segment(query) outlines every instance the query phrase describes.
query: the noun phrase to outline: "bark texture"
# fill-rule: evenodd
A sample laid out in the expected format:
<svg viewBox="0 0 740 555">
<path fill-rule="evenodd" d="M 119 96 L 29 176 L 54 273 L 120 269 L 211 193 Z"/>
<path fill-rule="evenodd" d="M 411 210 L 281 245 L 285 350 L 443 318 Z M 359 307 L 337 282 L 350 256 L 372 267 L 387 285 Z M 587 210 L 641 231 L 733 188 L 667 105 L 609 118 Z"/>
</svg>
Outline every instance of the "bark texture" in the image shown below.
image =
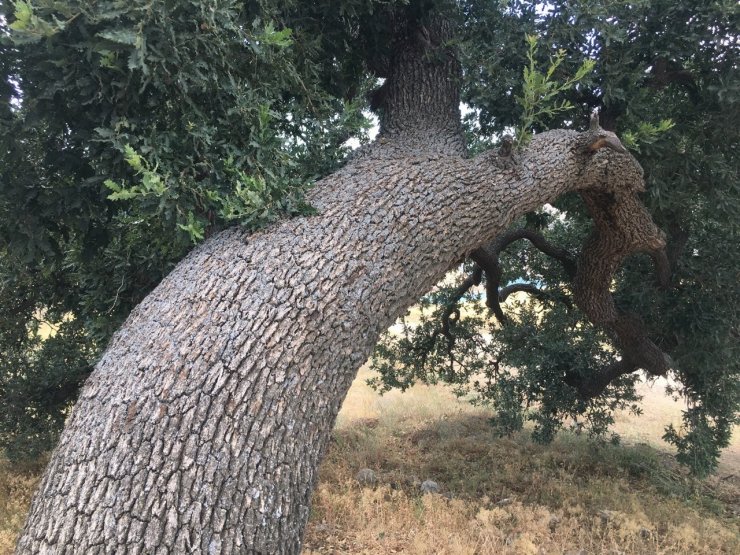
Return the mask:
<svg viewBox="0 0 740 555">
<path fill-rule="evenodd" d="M 537 135 L 513 165 L 492 152 L 466 160 L 459 128 L 456 62 L 411 55 L 390 79 L 380 139 L 341 170 L 319 183 L 310 198 L 319 214 L 281 222 L 252 236 L 233 228 L 211 238 L 189 255 L 134 311 L 114 337 L 85 386 L 42 481 L 17 548 L 17 553 L 298 553 L 317 471 L 338 411 L 357 369 L 368 357 L 381 332 L 461 259 L 502 233 L 512 220 L 569 190 L 621 191 L 630 199 L 642 185 L 642 171 L 632 157 L 605 148 L 594 153 L 584 147 L 585 134 L 561 130 Z M 589 301 L 608 313 L 612 307 L 595 298 Z M 597 238 L 591 252 L 596 256 L 605 249 Z"/>
</svg>

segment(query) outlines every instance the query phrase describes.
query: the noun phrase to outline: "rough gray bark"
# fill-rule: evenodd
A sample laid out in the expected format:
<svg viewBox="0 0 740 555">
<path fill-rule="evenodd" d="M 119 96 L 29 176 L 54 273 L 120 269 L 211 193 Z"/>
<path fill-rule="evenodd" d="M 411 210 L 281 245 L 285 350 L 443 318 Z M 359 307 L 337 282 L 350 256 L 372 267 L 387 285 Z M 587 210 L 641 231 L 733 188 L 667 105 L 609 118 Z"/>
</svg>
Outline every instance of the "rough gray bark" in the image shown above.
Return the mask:
<svg viewBox="0 0 740 555">
<path fill-rule="evenodd" d="M 590 153 L 588 135 L 563 130 L 540 134 L 512 165 L 493 153 L 466 160 L 459 128 L 456 62 L 415 56 L 411 48 L 399 60 L 404 70 L 390 77 L 380 139 L 341 170 L 320 182 L 309 199 L 319 214 L 281 222 L 252 236 L 237 228 L 214 236 L 188 256 L 133 312 L 115 336 L 85 386 L 34 499 L 17 553 L 297 553 L 309 511 L 310 496 L 337 412 L 359 366 L 366 360 L 381 333 L 458 261 L 502 233 L 512 220 L 569 190 L 616 191 L 631 197 L 642 185 L 641 168 L 630 156 L 606 149 Z"/>
</svg>

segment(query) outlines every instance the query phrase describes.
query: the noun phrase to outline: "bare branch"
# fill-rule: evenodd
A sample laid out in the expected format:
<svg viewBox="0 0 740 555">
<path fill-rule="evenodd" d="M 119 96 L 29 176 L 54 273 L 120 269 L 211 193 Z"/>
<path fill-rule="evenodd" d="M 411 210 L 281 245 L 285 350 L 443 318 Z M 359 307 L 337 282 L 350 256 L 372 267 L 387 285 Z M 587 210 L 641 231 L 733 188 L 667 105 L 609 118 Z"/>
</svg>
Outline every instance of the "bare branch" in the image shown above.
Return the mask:
<svg viewBox="0 0 740 555">
<path fill-rule="evenodd" d="M 659 249 L 649 253 L 654 263 L 657 283 L 662 288 L 669 288 L 672 273 L 671 266 L 667 253 L 665 249 Z"/>
<path fill-rule="evenodd" d="M 499 292 L 499 303 L 503 303 L 512 294 L 518 292 L 524 292 L 529 294 L 541 301 L 558 301 L 564 304 L 571 309 L 573 305 L 569 297 L 561 291 L 554 291 L 544 290 L 539 288 L 533 284 L 527 283 L 515 283 L 502 288 Z"/>
<path fill-rule="evenodd" d="M 542 298 L 547 297 L 547 293 L 530 283 L 514 283 L 500 289 L 499 294 L 499 302 L 502 303 L 511 295 L 518 292 L 524 292 L 538 298 Z"/>
<path fill-rule="evenodd" d="M 574 277 L 576 269 L 576 262 L 573 256 L 565 249 L 559 247 L 551 243 L 540 233 L 532 229 L 526 228 L 519 228 L 507 232 L 501 235 L 485 249 L 493 255 L 498 257 L 502 251 L 512 243 L 518 240 L 525 239 L 544 254 L 559 261 L 569 277 Z"/>
<path fill-rule="evenodd" d="M 543 235 L 534 230 L 526 228 L 513 229 L 500 235 L 488 246 L 477 249 L 471 253 L 470 258 L 486 272 L 486 291 L 487 297 L 486 304 L 500 322 L 504 323 L 506 318 L 500 305 L 508 295 L 503 297 L 499 291 L 501 287 L 501 270 L 499 261 L 500 253 L 508 246 L 518 240 L 526 239 L 535 247 L 543 253 L 559 261 L 567 275 L 572 279 L 576 272 L 576 261 L 569 252 L 547 241 Z"/>
<path fill-rule="evenodd" d="M 586 377 L 573 374 L 567 374 L 564 378 L 565 383 L 576 389 L 580 397 L 584 399 L 591 399 L 600 395 L 612 381 L 621 376 L 631 374 L 639 368 L 629 361 L 623 359 L 608 365 L 592 373 Z"/>
<path fill-rule="evenodd" d="M 482 277 L 482 271 L 480 267 L 476 266 L 473 271 L 454 291 L 441 316 L 441 328 L 439 331 L 444 335 L 448 342 L 448 353 L 451 353 L 455 341 L 454 336 L 451 332 L 451 319 L 454 315 L 454 321 L 460 320 L 460 312 L 458 306 L 460 300 L 472 287 L 480 284 Z"/>
<path fill-rule="evenodd" d="M 498 255 L 493 255 L 485 248 L 479 248 L 472 252 L 470 257 L 486 274 L 486 305 L 495 315 L 499 322 L 504 323 L 506 319 L 499 302 L 499 290 L 501 275 L 501 271 L 498 259 Z"/>
</svg>

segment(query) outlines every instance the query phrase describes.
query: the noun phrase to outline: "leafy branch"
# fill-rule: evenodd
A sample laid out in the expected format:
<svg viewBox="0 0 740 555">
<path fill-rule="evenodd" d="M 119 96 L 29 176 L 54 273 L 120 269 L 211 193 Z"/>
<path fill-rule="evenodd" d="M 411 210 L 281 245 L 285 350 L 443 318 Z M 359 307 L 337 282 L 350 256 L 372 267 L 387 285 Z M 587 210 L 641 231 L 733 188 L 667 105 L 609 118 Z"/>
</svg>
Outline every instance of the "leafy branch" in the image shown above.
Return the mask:
<svg viewBox="0 0 740 555">
<path fill-rule="evenodd" d="M 538 40 L 536 35 L 527 35 L 526 39 L 529 46 L 527 55 L 528 64 L 523 71 L 523 90 L 521 96 L 516 96 L 517 103 L 521 106 L 523 111 L 520 122 L 515 134 L 515 147 L 525 147 L 531 138 L 533 126 L 554 115 L 571 110 L 574 106 L 568 99 L 559 99 L 561 94 L 575 86 L 594 70 L 595 60 L 585 60 L 573 76 L 561 82 L 555 79 L 555 74 L 565 58 L 565 51 L 561 48 L 550 58 L 548 66 L 544 72 L 540 71 L 536 59 Z"/>
<path fill-rule="evenodd" d="M 663 134 L 674 127 L 675 123 L 670 119 L 664 119 L 656 124 L 648 122 L 640 122 L 635 130 L 627 131 L 623 132 L 621 138 L 623 144 L 632 151 L 640 152 L 641 145 L 647 145 L 655 143 L 659 138 Z"/>
<path fill-rule="evenodd" d="M 224 161 L 224 186 L 220 188 L 209 187 L 183 175 L 176 180 L 168 173 L 158 172 L 158 167 L 149 162 L 130 145 L 124 145 L 122 149 L 124 159 L 137 176 L 136 182 L 128 183 L 105 180 L 104 185 L 112 192 L 106 197 L 112 201 L 129 201 L 135 203 L 137 213 L 146 218 L 169 220 L 173 214 L 177 230 L 186 234 L 192 243 L 198 243 L 206 237 L 208 229 L 215 225 L 223 226 L 238 223 L 250 228 L 258 228 L 285 214 L 311 215 L 313 209 L 303 201 L 302 194 L 306 187 L 304 183 L 283 175 L 276 175 L 267 168 L 261 168 L 267 175 L 266 179 L 257 168 L 252 175 L 237 167 L 232 157 Z"/>
</svg>

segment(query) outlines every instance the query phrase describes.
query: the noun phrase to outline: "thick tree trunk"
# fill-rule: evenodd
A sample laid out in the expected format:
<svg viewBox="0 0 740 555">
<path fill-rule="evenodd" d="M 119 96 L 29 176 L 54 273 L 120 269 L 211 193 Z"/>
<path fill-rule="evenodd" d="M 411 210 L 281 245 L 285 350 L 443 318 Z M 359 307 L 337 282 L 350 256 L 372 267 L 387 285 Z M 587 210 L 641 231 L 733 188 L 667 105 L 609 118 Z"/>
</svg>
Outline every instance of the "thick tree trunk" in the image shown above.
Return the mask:
<svg viewBox="0 0 740 555">
<path fill-rule="evenodd" d="M 319 465 L 338 411 L 358 367 L 366 360 L 380 333 L 469 252 L 492 240 L 516 217 L 572 189 L 620 187 L 628 190 L 642 182 L 638 165 L 626 154 L 584 152 L 583 134 L 559 131 L 539 135 L 512 165 L 492 153 L 465 160 L 456 111 L 455 62 L 418 59 L 408 79 L 391 78 L 383 132 L 378 141 L 341 170 L 320 182 L 310 198 L 319 214 L 282 222 L 251 236 L 236 228 L 215 236 L 193 252 L 138 306 L 115 336 L 85 386 L 35 497 L 17 553 L 298 553 Z"/>
</svg>

